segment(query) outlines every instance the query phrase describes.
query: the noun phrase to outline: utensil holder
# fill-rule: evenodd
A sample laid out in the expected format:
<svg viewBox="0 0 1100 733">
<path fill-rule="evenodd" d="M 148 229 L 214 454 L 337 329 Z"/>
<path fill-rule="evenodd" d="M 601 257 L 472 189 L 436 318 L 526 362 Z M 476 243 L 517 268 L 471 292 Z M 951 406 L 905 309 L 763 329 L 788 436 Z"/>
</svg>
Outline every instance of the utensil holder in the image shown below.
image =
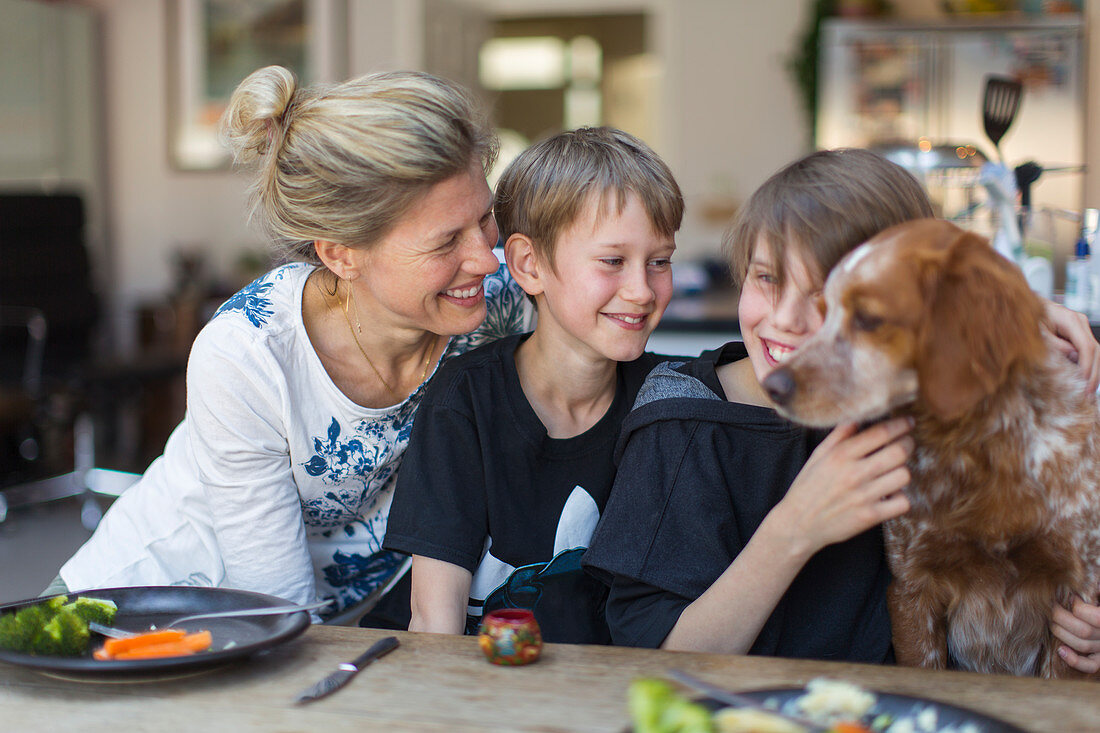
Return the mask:
<svg viewBox="0 0 1100 733">
<path fill-rule="evenodd" d="M 525 609 L 500 609 L 485 615 L 479 630 L 479 645 L 488 660 L 493 664 L 513 666 L 528 664 L 537 660 L 541 652 L 543 644 L 539 626 L 532 611 Z"/>
</svg>

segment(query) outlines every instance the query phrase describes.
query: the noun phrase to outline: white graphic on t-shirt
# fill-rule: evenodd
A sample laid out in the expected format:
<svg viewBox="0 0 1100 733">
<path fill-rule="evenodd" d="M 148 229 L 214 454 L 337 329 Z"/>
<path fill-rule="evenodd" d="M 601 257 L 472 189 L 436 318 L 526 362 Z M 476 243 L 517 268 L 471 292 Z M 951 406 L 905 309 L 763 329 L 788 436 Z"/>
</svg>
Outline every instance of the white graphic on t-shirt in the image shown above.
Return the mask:
<svg viewBox="0 0 1100 733">
<path fill-rule="evenodd" d="M 599 519 L 599 511 L 595 501 L 588 492 L 579 486 L 575 486 L 563 508 L 556 531 L 553 555 L 557 555 L 564 551 L 580 547 L 587 547 Z"/>
<path fill-rule="evenodd" d="M 484 600 L 495 589 L 507 581 L 508 577 L 515 571 L 514 567 L 496 557 L 491 554 L 492 539 L 490 535 L 486 540 L 481 561 L 472 578 L 470 593 L 471 602 L 468 607 L 467 613 L 476 616 L 480 616 Z"/>
<path fill-rule="evenodd" d="M 572 491 L 563 508 L 557 524 L 553 552 L 553 557 L 574 549 L 587 547 L 599 519 L 599 510 L 594 498 L 582 487 L 577 484 Z M 481 561 L 472 578 L 467 614 L 476 617 L 481 617 L 485 600 L 496 590 L 507 583 L 516 568 L 491 554 L 492 536 L 486 538 Z"/>
</svg>

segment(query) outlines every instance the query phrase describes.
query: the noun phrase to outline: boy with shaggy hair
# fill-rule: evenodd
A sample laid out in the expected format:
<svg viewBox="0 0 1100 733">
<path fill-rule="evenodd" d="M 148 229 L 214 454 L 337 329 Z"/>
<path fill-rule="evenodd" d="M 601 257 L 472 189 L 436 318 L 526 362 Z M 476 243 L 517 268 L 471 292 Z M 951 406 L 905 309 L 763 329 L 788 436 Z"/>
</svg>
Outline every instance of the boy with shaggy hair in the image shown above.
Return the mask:
<svg viewBox="0 0 1100 733">
<path fill-rule="evenodd" d="M 821 327 L 820 292 L 828 271 L 848 252 L 890 225 L 933 215 L 926 193 L 906 170 L 867 150 L 820 150 L 783 168 L 762 185 L 742 207 L 727 236 L 729 263 L 739 290 L 740 341 L 728 343 L 685 363 L 665 363 L 652 371 L 623 427 L 616 455 L 619 467 L 613 492 L 583 563 L 610 586 L 607 615 L 615 644 L 685 650 L 871 662 L 892 660 L 891 631 L 885 595 L 889 579 L 880 523 L 908 511 L 906 461 L 914 447 L 907 418 L 895 418 L 865 427 L 847 423 L 827 432 L 797 426 L 778 415 L 761 381 Z M 1068 645 L 1061 650 L 1070 666 L 1092 672 L 1100 634 L 1098 608 L 1081 600 L 1071 610 L 1055 608 L 1054 633 Z M 1097 349 L 1086 322 L 1066 309 L 1048 303 L 1048 320 L 1064 351 L 1074 350 L 1093 391 L 1096 387 Z"/>
</svg>

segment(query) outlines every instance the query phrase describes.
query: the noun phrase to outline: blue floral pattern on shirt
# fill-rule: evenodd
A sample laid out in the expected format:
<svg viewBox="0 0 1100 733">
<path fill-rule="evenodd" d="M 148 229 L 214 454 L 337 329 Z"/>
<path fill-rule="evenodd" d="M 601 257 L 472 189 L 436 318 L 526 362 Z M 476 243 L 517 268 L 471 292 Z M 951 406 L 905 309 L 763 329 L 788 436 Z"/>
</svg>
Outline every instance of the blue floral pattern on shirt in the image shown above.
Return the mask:
<svg viewBox="0 0 1100 733">
<path fill-rule="evenodd" d="M 258 328 L 265 324 L 274 313 L 271 299 L 267 297 L 274 283 L 268 279 L 281 279 L 282 273 L 281 268 L 261 276 L 240 290 L 219 307 L 215 313 L 214 318 L 226 313 L 238 311 L 242 313 L 252 325 Z"/>
<path fill-rule="evenodd" d="M 527 317 L 533 307 L 525 293 L 508 275 L 506 268 L 502 265 L 498 271 L 485 279 L 483 285 L 487 302 L 497 306 L 487 308 L 487 315 L 483 324 L 470 335 L 473 345 L 480 345 L 522 332 L 526 324 Z"/>
<path fill-rule="evenodd" d="M 398 410 L 375 421 L 363 420 L 354 425 L 350 434 L 343 438 L 340 424 L 334 416 L 328 428 L 326 437 L 313 437 L 315 454 L 301 466 L 311 476 L 317 477 L 331 489 L 322 496 L 303 503 L 304 519 L 307 526 L 329 528 L 353 521 L 373 509 L 378 494 L 398 468 L 401 456 L 393 456 L 396 451 L 403 451 L 411 431 L 414 402 L 410 399 Z"/>
<path fill-rule="evenodd" d="M 388 551 L 382 551 L 366 556 L 355 553 L 350 554 L 338 551 L 333 556 L 334 563 L 324 568 L 325 581 L 335 589 L 339 608 L 346 608 L 354 604 L 391 579 L 405 561 L 405 557 L 401 554 Z"/>
</svg>

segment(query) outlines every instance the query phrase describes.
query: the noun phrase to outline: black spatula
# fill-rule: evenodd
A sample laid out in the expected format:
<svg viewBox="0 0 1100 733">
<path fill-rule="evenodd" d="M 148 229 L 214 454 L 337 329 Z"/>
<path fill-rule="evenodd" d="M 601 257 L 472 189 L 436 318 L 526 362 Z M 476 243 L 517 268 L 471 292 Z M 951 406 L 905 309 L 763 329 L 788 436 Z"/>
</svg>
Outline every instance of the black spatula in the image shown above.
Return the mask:
<svg viewBox="0 0 1100 733">
<path fill-rule="evenodd" d="M 1022 94 L 1022 84 L 1018 81 L 1007 77 L 987 76 L 983 101 L 983 123 L 985 131 L 995 148 L 999 159 L 1004 163 L 1004 158 L 999 145 L 1000 141 L 1013 122 L 1018 111 Z"/>
</svg>

